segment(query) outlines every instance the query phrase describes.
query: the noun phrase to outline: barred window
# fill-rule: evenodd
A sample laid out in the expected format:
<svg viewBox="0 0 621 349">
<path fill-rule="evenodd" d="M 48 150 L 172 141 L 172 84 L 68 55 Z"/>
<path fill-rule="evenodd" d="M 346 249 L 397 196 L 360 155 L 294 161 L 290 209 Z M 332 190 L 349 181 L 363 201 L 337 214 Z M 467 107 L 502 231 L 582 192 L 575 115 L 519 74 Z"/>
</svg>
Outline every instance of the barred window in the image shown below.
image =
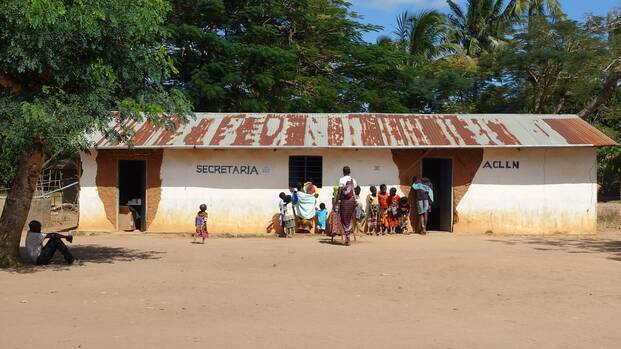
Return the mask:
<svg viewBox="0 0 621 349">
<path fill-rule="evenodd" d="M 322 187 L 322 156 L 289 156 L 289 187 L 296 187 L 299 183 L 303 183 L 309 180 L 313 182 L 318 188 Z"/>
</svg>

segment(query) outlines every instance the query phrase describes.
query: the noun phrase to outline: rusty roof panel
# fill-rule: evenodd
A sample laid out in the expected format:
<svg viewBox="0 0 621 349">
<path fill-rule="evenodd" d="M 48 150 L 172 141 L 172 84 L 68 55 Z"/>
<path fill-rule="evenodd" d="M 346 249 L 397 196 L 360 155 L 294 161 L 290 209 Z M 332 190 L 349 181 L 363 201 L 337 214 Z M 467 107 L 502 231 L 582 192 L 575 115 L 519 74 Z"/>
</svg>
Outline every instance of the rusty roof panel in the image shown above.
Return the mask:
<svg viewBox="0 0 621 349">
<path fill-rule="evenodd" d="M 334 148 L 347 147 L 360 148 L 369 147 L 398 148 L 469 147 L 517 147 L 598 146 L 617 145 L 614 141 L 575 115 L 549 115 L 471 114 L 449 115 L 362 114 L 272 114 L 210 113 L 197 113 L 193 119 L 184 123 L 175 122 L 175 129 L 170 131 L 159 128 L 148 122 L 127 121 L 122 125 L 136 130 L 132 141 L 135 148 L 167 148 L 200 147 L 222 148 L 237 147 L 295 148 L 306 147 Z M 100 135 L 92 135 L 91 139 L 95 148 L 124 148 L 128 145 L 113 144 Z M 119 131 L 122 126 L 112 125 Z"/>
</svg>

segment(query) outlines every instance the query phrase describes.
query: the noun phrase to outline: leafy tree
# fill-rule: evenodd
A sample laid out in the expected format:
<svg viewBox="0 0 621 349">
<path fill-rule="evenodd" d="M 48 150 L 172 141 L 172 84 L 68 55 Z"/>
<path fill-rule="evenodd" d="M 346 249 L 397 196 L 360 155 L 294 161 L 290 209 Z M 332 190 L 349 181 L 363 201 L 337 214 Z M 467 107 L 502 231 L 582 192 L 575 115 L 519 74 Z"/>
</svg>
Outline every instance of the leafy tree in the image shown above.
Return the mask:
<svg viewBox="0 0 621 349">
<path fill-rule="evenodd" d="M 503 49 L 497 52 L 495 64 L 503 83 L 509 84 L 518 89 L 522 88 L 521 83 L 529 86 L 526 97 L 528 101 L 526 112 L 539 113 L 557 113 L 567 110 L 569 100 L 575 100 L 580 89 L 586 81 L 593 81 L 588 77 L 597 73 L 602 60 L 596 59 L 606 53 L 601 41 L 573 22 L 549 23 L 542 20 L 529 30 L 516 33 L 512 41 L 507 44 Z"/>
<path fill-rule="evenodd" d="M 87 1 L 59 0 L 5 0 L 0 3 L 0 160 L 16 167 L 14 179 L 0 221 L 0 264 L 16 264 L 21 231 L 25 224 L 38 177 L 44 162 L 55 155 L 87 148 L 87 133 L 98 130 L 114 138 L 128 136 L 113 132 L 109 126 L 112 121 L 138 120 L 146 117 L 159 125 L 171 126 L 164 112 L 175 112 L 184 117 L 189 110 L 185 97 L 178 89 L 165 89 L 165 84 L 175 70 L 163 44 L 162 25 L 169 7 L 165 0 L 109 0 Z"/>
<path fill-rule="evenodd" d="M 422 55 L 428 58 L 435 58 L 450 51 L 449 47 L 445 41 L 447 32 L 446 16 L 435 10 L 422 10 L 413 14 L 411 14 L 405 11 L 396 17 L 396 28 L 394 33 L 397 37 L 396 42 L 400 48 L 412 55 Z"/>
<path fill-rule="evenodd" d="M 175 47 L 174 60 L 181 69 L 178 83 L 190 92 L 196 109 L 203 111 L 253 111 L 257 112 L 322 111 L 356 111 L 360 104 L 344 97 L 351 95 L 350 78 L 356 58 L 351 56 L 359 53 L 369 46 L 362 41 L 362 32 L 379 28 L 359 23 L 357 15 L 349 10 L 349 4 L 343 0 L 237 1 L 205 0 L 173 0 L 173 13 L 169 16 L 169 29 L 172 34 L 171 45 Z"/>
<path fill-rule="evenodd" d="M 418 64 L 412 83 L 408 88 L 408 106 L 414 111 L 424 113 L 464 113 L 473 112 L 476 107 L 476 84 L 479 79 L 480 71 L 476 60 L 466 55 L 453 55 L 431 62 Z"/>
<path fill-rule="evenodd" d="M 525 14 L 529 21 L 537 17 L 549 17 L 555 20 L 566 20 L 565 15 L 561 7 L 559 0 L 511 0 L 507 6 L 511 14 L 517 16 Z"/>
<path fill-rule="evenodd" d="M 464 8 L 460 7 L 454 0 L 447 0 L 450 10 L 449 19 L 453 27 L 452 37 L 452 41 L 462 46 L 466 54 L 470 56 L 479 56 L 482 52 L 492 50 L 498 46 L 505 40 L 505 36 L 507 32 L 516 19 L 512 7 L 504 6 L 504 0 L 467 0 Z"/>
<path fill-rule="evenodd" d="M 386 40 L 374 45 L 357 46 L 353 53 L 350 65 L 356 67 L 349 72 L 350 81 L 345 98 L 351 101 L 350 105 L 356 105 L 357 110 L 371 112 L 381 112 L 406 113 L 410 110 L 407 105 L 407 89 L 412 83 L 414 68 L 406 63 L 410 57 L 408 53 L 403 51 L 390 40 Z"/>
<path fill-rule="evenodd" d="M 526 112 L 539 113 L 577 113 L 584 117 L 592 114 L 593 92 L 602 90 L 606 92 L 609 78 L 605 68 L 613 58 L 614 49 L 603 35 L 593 32 L 573 21 L 562 21 L 554 23 L 539 21 L 529 29 L 516 33 L 512 41 L 494 55 L 491 69 L 496 71 L 503 84 L 513 87 L 513 94 L 519 95 L 526 91 L 523 95 L 526 100 Z M 614 90 L 604 98 L 609 99 Z M 605 101 L 601 100 L 599 106 Z"/>
<path fill-rule="evenodd" d="M 579 114 L 582 118 L 587 118 L 602 107 L 603 105 L 611 99 L 618 90 L 619 83 L 621 79 L 621 24 L 621 12 L 617 10 L 610 12 L 606 18 L 600 17 L 593 17 L 586 25 L 589 31 L 594 35 L 602 35 L 606 43 L 606 48 L 607 54 L 600 58 L 605 60 L 602 68 L 603 78 L 601 74 L 596 75 L 603 81 L 597 93 L 583 109 Z"/>
</svg>

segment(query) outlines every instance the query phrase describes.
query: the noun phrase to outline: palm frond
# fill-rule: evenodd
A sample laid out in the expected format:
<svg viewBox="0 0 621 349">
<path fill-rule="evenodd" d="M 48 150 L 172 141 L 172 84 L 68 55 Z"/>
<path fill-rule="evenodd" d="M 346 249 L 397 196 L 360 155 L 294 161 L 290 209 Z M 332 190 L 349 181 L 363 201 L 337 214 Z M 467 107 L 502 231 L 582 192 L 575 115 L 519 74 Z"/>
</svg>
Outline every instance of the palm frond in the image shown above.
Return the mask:
<svg viewBox="0 0 621 349">
<path fill-rule="evenodd" d="M 435 46 L 443 35 L 443 25 L 445 18 L 443 14 L 435 10 L 423 10 L 411 16 L 411 31 L 409 36 L 410 40 L 410 54 L 421 54 L 426 51 L 433 51 Z"/>
<path fill-rule="evenodd" d="M 405 43 L 409 41 L 409 35 L 411 31 L 410 24 L 411 23 L 410 16 L 407 11 L 403 11 L 403 12 L 396 16 L 396 27 L 392 34 L 396 34 L 397 40 L 401 43 Z"/>
<path fill-rule="evenodd" d="M 566 16 L 561 7 L 560 2 L 559 0 L 545 0 L 546 5 L 548 14 L 554 19 L 557 20 L 563 20 L 567 17 Z"/>
<path fill-rule="evenodd" d="M 448 5 L 452 13 L 451 16 L 453 16 L 460 19 L 465 19 L 465 17 L 463 11 L 460 6 L 453 1 L 454 0 L 447 0 Z"/>
</svg>

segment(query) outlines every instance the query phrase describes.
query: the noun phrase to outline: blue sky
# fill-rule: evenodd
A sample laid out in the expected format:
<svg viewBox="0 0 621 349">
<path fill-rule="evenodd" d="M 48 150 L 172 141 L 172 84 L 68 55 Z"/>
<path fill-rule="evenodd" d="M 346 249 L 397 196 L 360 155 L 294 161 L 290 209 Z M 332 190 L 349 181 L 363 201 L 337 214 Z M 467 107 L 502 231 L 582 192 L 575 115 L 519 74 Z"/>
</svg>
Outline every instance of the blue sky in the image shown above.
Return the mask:
<svg viewBox="0 0 621 349">
<path fill-rule="evenodd" d="M 363 22 L 381 25 L 385 28 L 381 32 L 367 33 L 364 37 L 366 41 L 373 42 L 380 35 L 390 35 L 394 27 L 395 19 L 396 15 L 405 10 L 413 12 L 423 9 L 435 8 L 443 11 L 447 11 L 446 0 L 349 0 L 352 4 L 352 9 L 364 17 Z M 621 8 L 621 0 L 561 0 L 562 7 L 568 16 L 573 19 L 578 20 L 584 19 L 585 14 L 590 13 L 596 15 L 602 15 L 614 8 Z M 464 4 L 465 0 L 458 1 Z"/>
</svg>

